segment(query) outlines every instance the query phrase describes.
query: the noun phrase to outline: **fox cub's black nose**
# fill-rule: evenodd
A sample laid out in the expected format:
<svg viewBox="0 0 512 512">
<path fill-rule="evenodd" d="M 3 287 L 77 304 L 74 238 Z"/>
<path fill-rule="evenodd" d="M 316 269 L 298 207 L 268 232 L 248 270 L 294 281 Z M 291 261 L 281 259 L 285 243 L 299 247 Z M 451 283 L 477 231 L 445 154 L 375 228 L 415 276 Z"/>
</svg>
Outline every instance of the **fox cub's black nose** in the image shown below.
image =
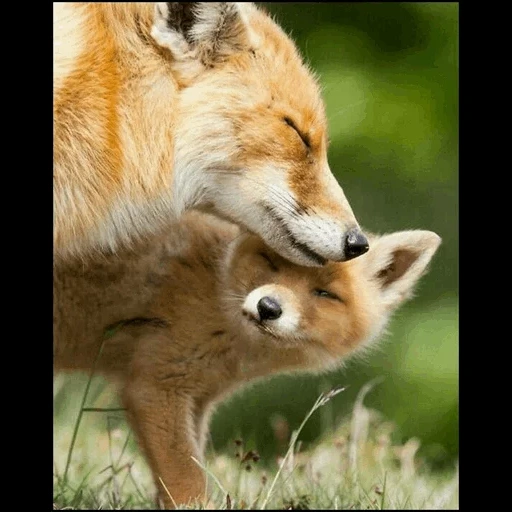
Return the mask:
<svg viewBox="0 0 512 512">
<path fill-rule="evenodd" d="M 257 304 L 257 309 L 260 316 L 260 320 L 273 320 L 278 318 L 282 315 L 282 310 L 278 302 L 274 299 L 270 297 L 266 296 L 261 298 Z"/>
<path fill-rule="evenodd" d="M 358 228 L 354 228 L 348 231 L 347 236 L 345 240 L 345 260 L 349 260 L 359 256 L 365 253 L 369 250 L 369 244 L 367 238 L 363 234 Z"/>
</svg>

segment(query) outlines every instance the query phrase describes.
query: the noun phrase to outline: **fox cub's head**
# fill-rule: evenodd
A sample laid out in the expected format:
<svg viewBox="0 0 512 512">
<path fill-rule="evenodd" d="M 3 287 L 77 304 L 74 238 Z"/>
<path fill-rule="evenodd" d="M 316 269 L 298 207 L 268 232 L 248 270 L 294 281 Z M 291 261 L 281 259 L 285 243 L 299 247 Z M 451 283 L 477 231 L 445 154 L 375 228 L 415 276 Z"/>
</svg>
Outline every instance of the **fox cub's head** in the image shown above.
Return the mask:
<svg viewBox="0 0 512 512">
<path fill-rule="evenodd" d="M 292 41 L 269 17 L 251 4 L 222 2 L 157 3 L 151 36 L 161 48 L 180 90 L 175 131 L 175 201 L 179 208 L 203 207 L 244 226 L 261 236 L 267 244 L 281 255 L 297 263 L 310 266 L 321 265 L 327 260 L 345 261 L 367 252 L 368 243 L 361 231 L 341 188 L 332 174 L 327 161 L 327 126 L 322 99 L 316 81 L 301 59 Z"/>
<path fill-rule="evenodd" d="M 230 316 L 238 322 L 247 339 L 261 343 L 274 343 L 281 347 L 292 347 L 304 352 L 311 368 L 323 368 L 335 365 L 347 354 L 377 338 L 384 328 L 391 315 L 412 293 L 414 286 L 425 271 L 441 240 L 434 232 L 416 230 L 371 237 L 371 250 L 366 254 L 345 264 L 332 262 L 320 268 L 300 267 L 285 260 L 254 236 L 246 236 L 235 242 L 228 257 L 229 263 L 226 267 L 226 298 Z"/>
</svg>

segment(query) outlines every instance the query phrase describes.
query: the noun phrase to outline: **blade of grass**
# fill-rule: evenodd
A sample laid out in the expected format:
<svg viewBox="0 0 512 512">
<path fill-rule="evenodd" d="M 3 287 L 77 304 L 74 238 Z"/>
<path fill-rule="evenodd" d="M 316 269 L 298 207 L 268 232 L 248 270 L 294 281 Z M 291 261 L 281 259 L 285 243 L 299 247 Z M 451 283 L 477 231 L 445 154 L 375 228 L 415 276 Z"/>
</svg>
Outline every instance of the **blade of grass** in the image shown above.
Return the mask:
<svg viewBox="0 0 512 512">
<path fill-rule="evenodd" d="M 288 449 L 278 469 L 270 487 L 266 497 L 260 509 L 261 510 L 265 509 L 274 489 L 275 486 L 288 459 L 292 454 L 299 435 L 307 422 L 314 413 L 317 410 L 324 405 L 329 402 L 330 399 L 346 389 L 345 386 L 341 388 L 334 388 L 327 393 L 321 394 L 297 430 L 295 430 L 292 434 Z"/>
<path fill-rule="evenodd" d="M 125 476 L 120 486 L 120 490 L 123 491 L 125 484 L 129 477 L 130 471 L 133 464 L 133 462 L 129 462 L 125 464 L 127 465 L 122 466 L 121 470 L 122 469 L 125 467 L 127 467 L 126 475 Z"/>
<path fill-rule="evenodd" d="M 363 401 L 366 396 L 375 386 L 384 380 L 384 376 L 378 376 L 367 383 L 362 387 L 358 394 L 354 405 L 350 428 L 350 438 L 348 456 L 350 470 L 353 476 L 357 474 L 357 464 L 358 444 L 360 440 L 360 428 L 359 421 L 364 409 Z"/>
<path fill-rule="evenodd" d="M 377 508 L 374 503 L 374 501 L 373 501 L 364 487 L 360 482 L 359 484 L 360 490 L 362 490 L 369 503 L 372 508 L 372 510 Z"/>
<path fill-rule="evenodd" d="M 146 494 L 146 496 L 143 495 L 132 473 L 132 466 L 130 466 L 130 468 L 128 470 L 130 479 L 132 482 L 134 486 L 136 491 L 141 499 L 142 501 L 147 500 L 147 491 L 144 487 L 144 490 Z"/>
<path fill-rule="evenodd" d="M 120 463 L 127 446 L 129 439 L 130 439 L 131 431 L 128 431 L 128 433 L 125 441 L 122 448 L 120 455 L 117 460 L 116 462 L 116 466 L 118 466 Z"/>
<path fill-rule="evenodd" d="M 76 441 L 78 430 L 82 419 L 83 411 L 87 398 L 91 384 L 94 374 L 96 365 L 98 360 L 101 355 L 106 338 L 101 342 L 98 352 L 94 360 L 92 367 L 86 386 L 82 399 L 80 408 L 74 428 L 71 442 L 67 457 L 65 469 L 63 476 L 63 481 L 67 483 L 68 474 L 74 448 Z"/>
<path fill-rule="evenodd" d="M 228 494 L 226 490 L 222 485 L 218 479 L 206 466 L 202 464 L 199 460 L 192 456 L 192 460 L 207 474 L 212 478 L 219 488 L 223 494 L 224 497 Z"/>
<path fill-rule="evenodd" d="M 175 509 L 177 508 L 177 505 L 175 501 L 169 491 L 162 479 L 163 478 L 159 477 L 159 480 L 167 494 L 171 500 Z"/>
<path fill-rule="evenodd" d="M 385 472 L 384 475 L 384 479 L 382 493 L 381 498 L 380 509 L 383 510 L 384 510 L 385 497 L 386 490 L 386 486 L 387 472 Z"/>
<path fill-rule="evenodd" d="M 100 408 L 86 407 L 88 408 L 83 408 L 83 412 L 117 412 L 126 411 L 126 408 Z"/>
</svg>

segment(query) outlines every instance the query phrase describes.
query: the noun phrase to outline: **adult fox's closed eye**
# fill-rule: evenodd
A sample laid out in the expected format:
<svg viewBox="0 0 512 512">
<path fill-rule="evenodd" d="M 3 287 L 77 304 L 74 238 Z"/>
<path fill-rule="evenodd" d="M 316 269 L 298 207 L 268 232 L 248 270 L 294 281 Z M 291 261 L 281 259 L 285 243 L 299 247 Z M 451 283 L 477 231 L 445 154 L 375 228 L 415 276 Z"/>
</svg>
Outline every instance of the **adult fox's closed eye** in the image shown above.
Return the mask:
<svg viewBox="0 0 512 512">
<path fill-rule="evenodd" d="M 249 3 L 54 3 L 54 246 L 59 259 L 97 249 L 115 249 L 122 243 L 157 230 L 163 222 L 178 218 L 186 209 L 199 208 L 214 212 L 252 230 L 281 255 L 303 265 L 319 265 L 328 260 L 344 261 L 361 255 L 369 248 L 343 192 L 332 174 L 327 161 L 327 127 L 323 104 L 315 78 L 303 63 L 293 43 L 268 15 Z"/>
<path fill-rule="evenodd" d="M 118 380 L 129 419 L 152 470 L 158 488 L 166 506 L 204 497 L 204 475 L 191 457 L 201 460 L 211 412 L 218 402 L 245 383 L 280 372 L 324 371 L 338 367 L 346 356 L 377 339 L 394 310 L 408 298 L 439 245 L 440 238 L 430 231 L 407 231 L 371 237 L 371 249 L 367 254 L 348 262 L 327 264 L 319 269 L 298 266 L 281 257 L 254 235 L 240 233 L 238 227 L 199 213 L 185 215 L 184 220 L 150 242 L 98 262 L 61 264 L 55 272 L 54 289 L 55 322 L 54 349 L 56 368 L 90 370 L 101 348 L 96 370 Z M 103 335 L 112 324 L 116 326 L 108 340 Z"/>
</svg>

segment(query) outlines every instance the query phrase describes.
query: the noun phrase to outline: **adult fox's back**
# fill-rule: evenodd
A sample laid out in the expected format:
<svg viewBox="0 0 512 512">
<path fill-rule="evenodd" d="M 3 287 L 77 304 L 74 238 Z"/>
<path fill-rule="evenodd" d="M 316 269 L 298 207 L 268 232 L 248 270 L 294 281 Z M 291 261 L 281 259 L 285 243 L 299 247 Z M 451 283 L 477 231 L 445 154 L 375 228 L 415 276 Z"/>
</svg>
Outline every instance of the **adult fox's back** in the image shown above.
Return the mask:
<svg viewBox="0 0 512 512">
<path fill-rule="evenodd" d="M 367 251 L 367 241 L 361 233 L 350 207 L 327 164 L 327 128 L 323 104 L 316 81 L 301 59 L 292 41 L 270 17 L 250 3 L 192 3 L 122 3 L 54 4 L 54 191 L 55 213 L 54 239 L 56 256 L 83 255 L 94 249 L 115 249 L 120 244 L 157 230 L 163 222 L 178 218 L 186 209 L 197 208 L 212 211 L 257 233 L 279 253 L 300 264 L 317 265 L 328 259 L 347 260 Z"/>
</svg>

